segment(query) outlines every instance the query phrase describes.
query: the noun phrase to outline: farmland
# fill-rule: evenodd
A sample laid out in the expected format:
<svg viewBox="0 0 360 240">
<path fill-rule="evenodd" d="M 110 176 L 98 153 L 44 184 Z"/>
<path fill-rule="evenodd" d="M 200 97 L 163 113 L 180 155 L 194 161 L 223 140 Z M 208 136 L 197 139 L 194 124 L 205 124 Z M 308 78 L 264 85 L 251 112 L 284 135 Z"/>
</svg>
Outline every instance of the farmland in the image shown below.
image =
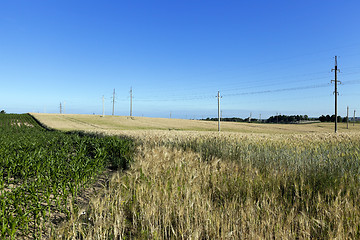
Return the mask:
<svg viewBox="0 0 360 240">
<path fill-rule="evenodd" d="M 48 131 L 42 128 L 30 115 L 2 114 L 0 118 L 0 176 L 0 204 L 1 208 L 0 215 L 1 226 L 0 239 L 10 239 L 29 238 L 36 239 L 50 236 L 54 223 L 62 219 L 66 219 L 77 212 L 76 203 L 78 194 L 100 174 L 108 167 L 116 169 L 122 169 L 126 168 L 131 158 L 130 151 L 132 144 L 130 140 L 77 133 L 63 133 L 56 131 Z"/>
<path fill-rule="evenodd" d="M 360 183 L 359 172 L 360 139 L 358 125 L 345 130 L 345 125 L 340 125 L 340 134 L 332 134 L 333 124 L 290 125 L 232 124 L 224 125 L 224 132 L 216 133 L 216 125 L 212 123 L 173 119 L 154 119 L 83 115 L 33 114 L 47 127 L 69 131 L 74 129 L 89 132 L 83 136 L 78 134 L 41 131 L 38 135 L 56 134 L 74 138 L 70 145 L 75 146 L 71 151 L 62 147 L 54 148 L 53 153 L 42 161 L 50 161 L 58 154 L 55 162 L 66 165 L 70 155 L 65 152 L 80 151 L 82 145 L 76 145 L 77 141 L 100 141 L 99 146 L 105 147 L 107 142 L 130 138 L 137 144 L 129 170 L 115 173 L 107 185 L 92 197 L 87 204 L 74 211 L 68 208 L 62 210 L 67 217 L 61 224 L 56 226 L 48 235 L 55 239 L 255 239 L 263 238 L 298 239 L 360 238 Z M 15 132 L 25 127 L 29 131 L 34 128 L 26 125 L 35 125 L 30 119 L 24 124 L 16 124 Z M 119 136 L 113 137 L 91 138 L 90 132 Z M 21 177 L 18 183 L 12 183 L 12 178 L 3 186 L 22 186 Z M 62 206 L 75 206 L 69 196 Z M 13 142 L 11 146 L 20 145 L 13 139 L 5 138 L 1 141 Z M 100 164 L 100 169 L 109 164 L 110 157 Z M 85 181 L 78 181 L 79 188 L 86 187 Z M 113 149 L 105 149 L 100 152 L 114 153 Z M 12 193 L 4 189 L 1 195 Z M 44 145 L 39 144 L 33 149 L 40 149 Z M 29 233 L 33 227 L 29 222 Z M 34 200 L 29 205 L 37 205 Z M 38 220 L 46 219 L 46 214 Z M 73 180 L 67 177 L 64 182 Z M 43 196 L 42 191 L 36 196 Z M 27 231 L 24 227 L 19 230 Z"/>
<path fill-rule="evenodd" d="M 177 133 L 157 131 L 150 134 L 131 132 L 141 143 L 131 169 L 124 174 L 116 174 L 100 197 L 94 198 L 87 209 L 85 215 L 76 217 L 60 230 L 61 235 L 70 238 L 81 235 L 86 239 L 128 238 L 143 239 L 257 239 L 268 238 L 295 239 L 360 238 L 359 225 L 360 221 L 359 170 L 360 138 L 355 134 L 318 134 L 302 135 L 235 134 L 199 133 L 181 132 Z"/>
<path fill-rule="evenodd" d="M 217 131 L 218 127 L 217 122 L 211 121 L 205 121 L 181 119 L 150 118 L 146 117 L 109 116 L 102 117 L 98 115 L 66 114 L 51 114 L 33 113 L 31 114 L 47 126 L 53 128 L 60 130 L 67 131 L 76 129 L 77 130 L 94 132 L 109 133 L 116 135 L 122 134 L 126 131 L 136 130 L 149 131 L 158 130 L 181 131 L 193 131 L 202 132 Z M 225 132 L 254 133 L 284 134 L 305 133 L 328 133 L 333 131 L 334 127 L 333 123 L 296 124 L 269 124 L 221 122 L 221 130 Z M 350 122 L 350 128 L 346 130 L 346 123 L 339 123 L 338 126 L 340 132 L 360 132 L 360 125 L 356 123 L 354 127 Z"/>
</svg>

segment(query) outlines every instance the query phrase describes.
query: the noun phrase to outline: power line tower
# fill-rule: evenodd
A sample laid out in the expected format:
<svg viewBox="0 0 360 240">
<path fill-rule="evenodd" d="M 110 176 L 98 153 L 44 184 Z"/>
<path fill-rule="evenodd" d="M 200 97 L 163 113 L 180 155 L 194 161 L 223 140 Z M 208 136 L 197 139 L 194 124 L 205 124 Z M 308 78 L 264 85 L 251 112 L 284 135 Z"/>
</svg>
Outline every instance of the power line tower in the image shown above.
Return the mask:
<svg viewBox="0 0 360 240">
<path fill-rule="evenodd" d="M 132 86 L 130 89 L 130 118 L 132 115 Z"/>
<path fill-rule="evenodd" d="M 337 131 L 337 95 L 338 97 L 337 85 L 338 81 L 341 85 L 341 82 L 337 80 L 337 73 L 339 70 L 337 67 L 337 56 L 335 56 L 335 68 L 331 70 L 334 71 L 335 71 L 335 80 L 331 80 L 331 82 L 334 82 L 335 88 L 334 94 L 335 96 L 335 134 Z"/>
<path fill-rule="evenodd" d="M 347 130 L 349 127 L 349 106 L 347 106 Z"/>
<path fill-rule="evenodd" d="M 102 97 L 102 115 L 104 118 L 105 114 L 104 101 L 104 94 Z"/>
<path fill-rule="evenodd" d="M 114 87 L 113 94 L 113 105 L 112 114 L 114 117 L 114 113 L 115 99 L 115 89 Z"/>
<path fill-rule="evenodd" d="M 220 133 L 220 98 L 222 98 L 222 96 L 220 96 L 220 91 L 218 91 L 218 93 L 216 97 L 217 97 L 218 101 L 218 130 Z"/>
<path fill-rule="evenodd" d="M 356 110 L 354 110 L 353 124 L 354 127 L 355 123 L 355 118 L 356 120 L 355 116 Z"/>
</svg>

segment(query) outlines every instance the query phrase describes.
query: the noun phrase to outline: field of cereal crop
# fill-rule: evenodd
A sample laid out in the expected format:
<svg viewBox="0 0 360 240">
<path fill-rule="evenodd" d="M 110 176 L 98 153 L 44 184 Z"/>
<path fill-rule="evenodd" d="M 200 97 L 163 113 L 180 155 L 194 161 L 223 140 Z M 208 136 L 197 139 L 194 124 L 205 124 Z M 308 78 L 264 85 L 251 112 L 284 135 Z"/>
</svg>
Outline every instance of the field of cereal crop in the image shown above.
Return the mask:
<svg viewBox="0 0 360 240">
<path fill-rule="evenodd" d="M 115 174 L 107 186 L 97 195 L 93 197 L 82 213 L 72 217 L 56 231 L 55 238 L 71 239 L 75 238 L 88 239 L 255 239 L 269 238 L 290 239 L 312 239 L 347 238 L 356 239 L 360 237 L 360 177 L 360 138 L 358 126 L 348 129 L 341 124 L 339 134 L 333 134 L 333 124 L 287 125 L 230 124 L 220 133 L 216 132 L 216 126 L 208 129 L 195 123 L 184 123 L 188 120 L 161 120 L 151 119 L 145 129 L 146 119 L 139 119 L 139 125 L 130 126 L 125 117 L 113 117 L 110 123 L 102 124 L 100 120 L 86 120 L 97 116 L 56 116 L 58 123 L 46 121 L 46 116 L 35 115 L 41 122 L 52 128 L 57 128 L 56 124 L 63 124 L 59 129 L 71 130 L 68 117 L 81 121 L 72 120 L 76 130 L 102 132 L 107 134 L 131 137 L 136 142 L 137 148 L 134 159 L 129 170 Z"/>
<path fill-rule="evenodd" d="M 103 117 L 98 115 L 66 114 L 49 114 L 33 113 L 31 114 L 47 126 L 55 129 L 67 131 L 76 129 L 77 130 L 97 132 L 111 132 L 114 134 L 119 134 L 126 130 L 158 130 L 181 131 L 210 131 L 217 132 L 218 128 L 217 122 L 209 121 L 192 120 L 182 119 L 174 119 L 139 117 L 115 116 L 107 116 Z M 292 124 L 269 124 L 247 123 L 221 122 L 221 128 L 223 132 L 258 133 L 281 134 L 306 133 L 329 133 L 333 132 L 334 127 L 333 123 Z M 339 132 L 360 132 L 360 124 L 350 125 L 349 129 L 346 129 L 346 123 L 339 123 L 338 128 Z"/>
</svg>

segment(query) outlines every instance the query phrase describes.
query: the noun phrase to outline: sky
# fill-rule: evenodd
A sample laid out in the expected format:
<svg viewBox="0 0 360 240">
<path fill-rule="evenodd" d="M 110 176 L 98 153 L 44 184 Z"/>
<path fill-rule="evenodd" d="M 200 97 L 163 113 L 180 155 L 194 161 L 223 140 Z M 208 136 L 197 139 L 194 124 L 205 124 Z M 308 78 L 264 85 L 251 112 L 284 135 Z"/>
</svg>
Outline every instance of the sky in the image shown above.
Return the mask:
<svg viewBox="0 0 360 240">
<path fill-rule="evenodd" d="M 9 113 L 43 112 L 48 113 L 59 113 L 61 103 L 66 113 L 83 114 L 102 114 L 102 99 L 104 95 L 105 115 L 112 115 L 113 90 L 115 89 L 115 115 L 130 115 L 130 87 L 133 91 L 133 116 L 187 118 L 196 119 L 217 116 L 218 101 L 216 97 L 219 90 L 221 97 L 220 102 L 222 117 L 240 117 L 267 118 L 275 114 L 294 115 L 301 114 L 315 117 L 334 114 L 334 75 L 335 55 L 340 71 L 337 78 L 342 84 L 338 86 L 338 114 L 346 117 L 346 107 L 349 106 L 351 117 L 355 109 L 360 115 L 360 0 L 338 1 L 332 0 L 306 1 L 272 0 L 238 1 L 224 0 L 218 1 L 206 0 L 133 0 L 129 1 L 55 0 L 47 1 L 29 0 L 0 0 L 0 108 Z"/>
</svg>

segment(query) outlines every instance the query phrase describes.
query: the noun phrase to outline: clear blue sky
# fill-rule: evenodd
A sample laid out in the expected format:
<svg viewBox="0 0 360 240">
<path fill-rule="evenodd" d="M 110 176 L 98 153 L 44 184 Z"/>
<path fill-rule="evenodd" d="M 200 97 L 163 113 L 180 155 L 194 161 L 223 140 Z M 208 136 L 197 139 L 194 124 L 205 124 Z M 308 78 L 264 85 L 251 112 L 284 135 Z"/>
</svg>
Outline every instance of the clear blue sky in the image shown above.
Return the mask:
<svg viewBox="0 0 360 240">
<path fill-rule="evenodd" d="M 253 117 L 258 118 L 261 113 L 263 118 L 277 114 L 305 114 L 312 116 L 334 113 L 334 85 L 329 83 L 335 77 L 331 70 L 334 66 L 334 56 L 338 54 L 339 79 L 344 84 L 339 86 L 339 114 L 345 116 L 347 104 L 352 114 L 355 108 L 360 114 L 360 0 L 336 1 L 332 0 L 306 1 L 204 1 L 200 0 L 162 1 L 155 0 L 107 1 L 78 1 L 62 0 L 55 1 L 1 0 L 0 5 L 0 109 L 14 113 L 33 112 L 58 113 L 60 102 L 65 103 L 65 113 L 102 114 L 102 96 L 105 96 L 106 115 L 112 112 L 112 91 L 116 89 L 115 115 L 129 115 L 129 89 L 133 87 L 133 116 L 169 117 L 170 111 L 175 118 L 217 117 L 217 90 L 222 94 L 221 105 L 224 117 L 248 117 L 251 111 Z"/>
</svg>

